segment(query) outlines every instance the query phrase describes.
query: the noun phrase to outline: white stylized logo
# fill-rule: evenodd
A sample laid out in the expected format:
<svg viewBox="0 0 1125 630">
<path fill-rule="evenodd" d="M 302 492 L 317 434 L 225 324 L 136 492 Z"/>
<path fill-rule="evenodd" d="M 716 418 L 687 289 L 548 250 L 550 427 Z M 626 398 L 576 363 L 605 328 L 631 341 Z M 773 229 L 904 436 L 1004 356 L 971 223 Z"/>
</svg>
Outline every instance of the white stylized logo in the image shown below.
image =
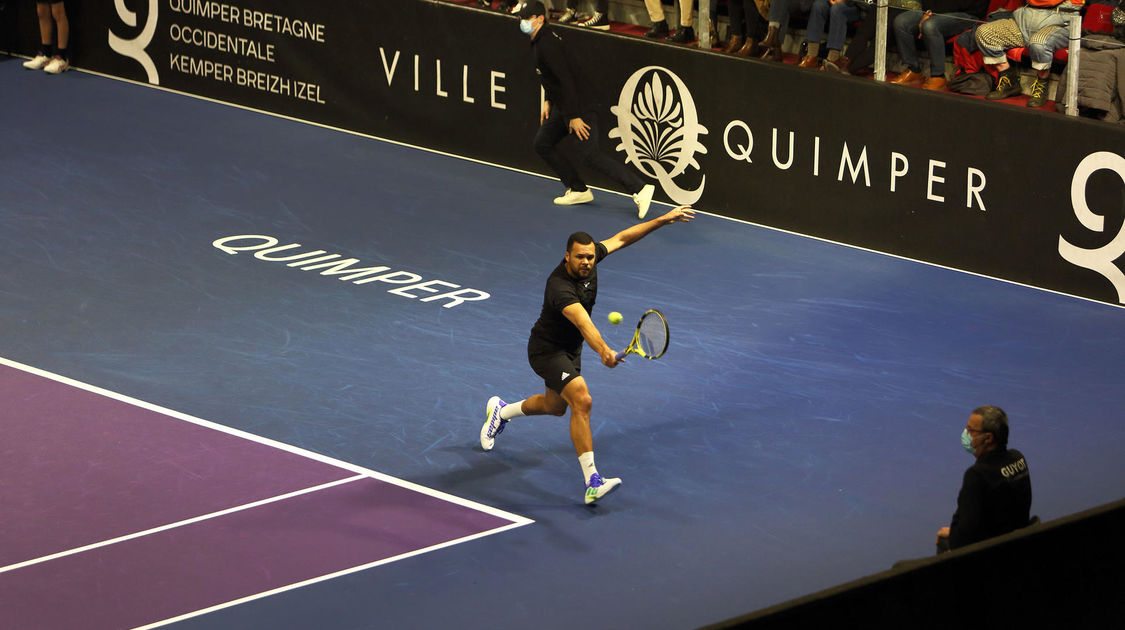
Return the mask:
<svg viewBox="0 0 1125 630">
<path fill-rule="evenodd" d="M 1117 291 L 1119 303 L 1125 304 L 1125 274 L 1115 263 L 1125 252 L 1125 223 L 1117 234 L 1108 244 L 1096 249 L 1087 249 L 1075 246 L 1060 235 L 1058 249 L 1061 256 L 1072 264 L 1098 272 L 1109 280 Z M 1086 189 L 1087 183 L 1092 174 L 1100 170 L 1109 170 L 1115 172 L 1125 184 L 1125 158 L 1112 152 L 1097 152 L 1089 155 L 1081 161 L 1074 173 L 1071 185 L 1071 199 L 1074 213 L 1083 226 L 1092 231 L 1100 233 L 1104 231 L 1104 216 L 1096 214 L 1089 208 L 1086 199 Z"/>
<path fill-rule="evenodd" d="M 158 0 L 148 0 L 148 12 L 147 21 L 140 34 L 134 39 L 128 40 L 115 35 L 111 30 L 108 34 L 108 43 L 111 49 L 120 54 L 138 61 L 144 69 L 147 75 L 147 81 L 152 84 L 159 85 L 159 76 L 155 65 L 152 59 L 145 50 L 151 42 L 156 30 L 158 14 Z M 129 10 L 124 4 L 124 0 L 114 0 L 114 5 L 121 20 L 128 26 L 137 27 L 137 16 L 135 12 Z"/>
<path fill-rule="evenodd" d="M 647 66 L 635 72 L 626 82 L 620 93 L 618 104 L 610 108 L 617 118 L 617 126 L 609 132 L 609 138 L 621 138 L 621 143 L 615 148 L 626 152 L 626 163 L 632 163 L 642 172 L 660 183 L 665 193 L 677 204 L 693 204 L 702 196 L 706 179 L 704 174 L 696 190 L 685 190 L 677 185 L 674 179 L 684 174 L 689 166 L 700 170 L 695 154 L 707 154 L 706 148 L 698 139 L 707 133 L 707 129 L 699 122 L 695 104 L 686 86 L 678 76 L 665 68 L 657 66 Z"/>
</svg>

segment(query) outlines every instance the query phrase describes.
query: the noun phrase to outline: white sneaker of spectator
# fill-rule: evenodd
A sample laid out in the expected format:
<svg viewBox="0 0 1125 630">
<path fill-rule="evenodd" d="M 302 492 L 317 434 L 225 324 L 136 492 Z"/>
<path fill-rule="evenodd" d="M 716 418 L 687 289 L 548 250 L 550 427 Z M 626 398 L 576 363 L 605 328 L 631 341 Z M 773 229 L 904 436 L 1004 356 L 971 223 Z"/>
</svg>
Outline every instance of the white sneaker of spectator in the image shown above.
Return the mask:
<svg viewBox="0 0 1125 630">
<path fill-rule="evenodd" d="M 56 56 L 42 69 L 47 73 L 52 74 L 59 74 L 68 70 L 70 66 L 67 60 Z"/>
<path fill-rule="evenodd" d="M 571 8 L 566 8 L 563 14 L 556 22 L 563 24 L 567 24 L 575 21 L 577 15 L 575 9 Z"/>
<path fill-rule="evenodd" d="M 600 12 L 595 12 L 592 16 L 578 24 L 580 27 L 596 29 L 597 30 L 610 30 L 610 24 L 606 15 Z"/>
<path fill-rule="evenodd" d="M 23 63 L 23 67 L 32 70 L 42 70 L 51 60 L 48 56 L 40 54 Z"/>
</svg>

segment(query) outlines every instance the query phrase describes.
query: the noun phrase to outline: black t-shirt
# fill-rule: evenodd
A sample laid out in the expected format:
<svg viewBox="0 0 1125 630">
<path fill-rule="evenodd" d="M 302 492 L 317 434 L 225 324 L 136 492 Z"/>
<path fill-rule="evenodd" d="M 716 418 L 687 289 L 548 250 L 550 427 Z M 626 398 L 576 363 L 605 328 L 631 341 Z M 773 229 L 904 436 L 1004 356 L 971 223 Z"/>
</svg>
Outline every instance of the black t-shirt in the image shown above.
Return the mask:
<svg viewBox="0 0 1125 630">
<path fill-rule="evenodd" d="M 545 99 L 551 103 L 552 111 L 557 112 L 568 120 L 579 116 L 596 108 L 591 90 L 591 84 L 583 77 L 581 67 L 571 56 L 564 43 L 562 36 L 545 24 L 536 35 L 531 44 L 536 70 L 545 93 Z"/>
<path fill-rule="evenodd" d="M 957 548 L 1007 533 L 1026 526 L 1029 519 L 1032 498 L 1030 476 L 1025 458 L 1017 449 L 995 451 L 981 455 L 973 466 L 966 470 L 957 503 L 958 507 L 951 521 L 949 540 L 951 548 Z"/>
<path fill-rule="evenodd" d="M 579 330 L 562 312 L 563 308 L 575 303 L 580 303 L 588 314 L 592 314 L 597 294 L 597 264 L 608 255 L 608 250 L 602 242 L 595 242 L 595 263 L 586 279 L 573 279 L 567 272 L 564 259 L 551 273 L 547 280 L 541 314 L 531 330 L 529 342 L 529 353 L 534 354 L 561 351 L 577 354 L 580 350 L 583 339 Z"/>
</svg>

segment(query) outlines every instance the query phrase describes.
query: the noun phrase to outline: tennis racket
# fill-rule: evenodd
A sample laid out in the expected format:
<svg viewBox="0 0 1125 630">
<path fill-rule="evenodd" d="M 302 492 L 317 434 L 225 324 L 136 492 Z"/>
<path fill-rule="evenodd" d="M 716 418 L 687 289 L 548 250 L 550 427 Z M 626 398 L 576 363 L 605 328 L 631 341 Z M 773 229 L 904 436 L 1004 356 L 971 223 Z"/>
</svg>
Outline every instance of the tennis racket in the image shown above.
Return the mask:
<svg viewBox="0 0 1125 630">
<path fill-rule="evenodd" d="M 635 332 L 627 348 L 615 356 L 619 362 L 627 354 L 636 354 L 647 359 L 654 360 L 662 356 L 667 349 L 669 338 L 669 331 L 666 319 L 660 311 L 651 308 L 645 312 L 640 319 Z"/>
</svg>

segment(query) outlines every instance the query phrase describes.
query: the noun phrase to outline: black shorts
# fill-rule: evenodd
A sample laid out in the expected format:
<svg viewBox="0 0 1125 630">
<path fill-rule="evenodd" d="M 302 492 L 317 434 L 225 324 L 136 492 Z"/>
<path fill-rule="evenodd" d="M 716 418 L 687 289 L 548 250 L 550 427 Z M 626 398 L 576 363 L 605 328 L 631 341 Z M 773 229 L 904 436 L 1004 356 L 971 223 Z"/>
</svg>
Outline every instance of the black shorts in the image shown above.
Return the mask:
<svg viewBox="0 0 1125 630">
<path fill-rule="evenodd" d="M 542 352 L 533 352 L 529 346 L 528 359 L 529 363 L 533 370 L 545 381 L 546 387 L 560 394 L 565 386 L 580 375 L 581 365 L 581 346 L 576 354 L 564 351 Z"/>
</svg>

